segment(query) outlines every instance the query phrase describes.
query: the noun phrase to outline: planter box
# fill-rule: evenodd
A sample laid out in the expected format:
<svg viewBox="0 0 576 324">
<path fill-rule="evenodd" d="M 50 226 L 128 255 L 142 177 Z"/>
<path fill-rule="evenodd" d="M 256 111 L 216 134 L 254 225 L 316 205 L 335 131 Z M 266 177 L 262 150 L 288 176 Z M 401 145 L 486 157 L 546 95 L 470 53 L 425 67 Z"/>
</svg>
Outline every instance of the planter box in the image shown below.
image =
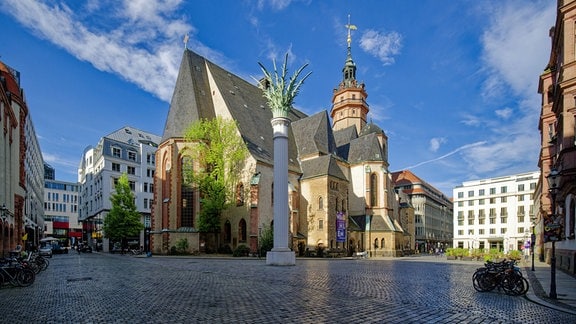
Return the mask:
<svg viewBox="0 0 576 324">
<path fill-rule="evenodd" d="M 456 260 L 456 256 L 447 256 L 447 258 L 446 256 L 447 260 Z"/>
<path fill-rule="evenodd" d="M 466 261 L 472 261 L 473 259 L 473 258 L 469 256 L 466 256 L 461 258 L 463 259 L 461 260 Z"/>
</svg>

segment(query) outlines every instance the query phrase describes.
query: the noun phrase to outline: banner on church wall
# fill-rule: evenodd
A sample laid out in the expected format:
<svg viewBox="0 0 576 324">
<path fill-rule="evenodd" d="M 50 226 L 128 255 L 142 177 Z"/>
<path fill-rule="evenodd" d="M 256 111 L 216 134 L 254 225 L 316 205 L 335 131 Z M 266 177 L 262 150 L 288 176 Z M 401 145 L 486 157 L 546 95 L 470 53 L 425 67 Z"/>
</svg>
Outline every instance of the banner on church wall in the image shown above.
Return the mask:
<svg viewBox="0 0 576 324">
<path fill-rule="evenodd" d="M 346 225 L 345 216 L 343 212 L 338 212 L 336 216 L 336 241 L 340 243 L 342 242 L 346 242 Z"/>
</svg>

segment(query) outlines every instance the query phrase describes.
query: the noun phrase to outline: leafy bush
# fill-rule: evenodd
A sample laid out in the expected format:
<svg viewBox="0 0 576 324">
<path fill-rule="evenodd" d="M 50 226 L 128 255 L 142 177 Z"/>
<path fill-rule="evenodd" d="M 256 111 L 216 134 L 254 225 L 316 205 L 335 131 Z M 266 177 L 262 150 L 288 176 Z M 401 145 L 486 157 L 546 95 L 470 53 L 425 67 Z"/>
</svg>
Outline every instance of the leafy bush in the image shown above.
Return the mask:
<svg viewBox="0 0 576 324">
<path fill-rule="evenodd" d="M 484 254 L 484 253 L 483 249 L 474 249 L 471 254 L 472 257 L 475 258 L 483 258 Z"/>
<path fill-rule="evenodd" d="M 447 248 L 445 254 L 447 256 L 455 256 L 455 249 L 453 248 Z"/>
<path fill-rule="evenodd" d="M 461 248 L 457 248 L 455 249 L 454 250 L 454 255 L 458 257 L 465 257 L 469 255 L 469 253 L 468 249 Z"/>
<path fill-rule="evenodd" d="M 170 248 L 169 254 L 172 255 L 183 255 L 188 254 L 189 244 L 187 239 L 183 237 L 183 239 L 178 240 L 175 245 Z"/>
<path fill-rule="evenodd" d="M 248 256 L 250 252 L 250 248 L 248 246 L 244 245 L 240 245 L 234 250 L 233 255 L 235 257 Z"/>
<path fill-rule="evenodd" d="M 507 258 L 511 260 L 515 260 L 517 261 L 522 259 L 522 252 L 518 250 L 511 250 L 513 251 L 509 251 L 508 255 L 507 253 Z"/>
<path fill-rule="evenodd" d="M 495 261 L 499 259 L 502 259 L 504 256 L 503 252 L 498 249 L 494 248 L 493 248 L 489 250 L 489 253 L 484 255 L 484 261 Z"/>
<path fill-rule="evenodd" d="M 263 228 L 260 235 L 260 251 L 261 256 L 265 256 L 267 251 L 268 251 L 272 250 L 274 242 L 273 231 L 274 230 L 270 227 L 266 227 L 268 228 Z"/>
</svg>

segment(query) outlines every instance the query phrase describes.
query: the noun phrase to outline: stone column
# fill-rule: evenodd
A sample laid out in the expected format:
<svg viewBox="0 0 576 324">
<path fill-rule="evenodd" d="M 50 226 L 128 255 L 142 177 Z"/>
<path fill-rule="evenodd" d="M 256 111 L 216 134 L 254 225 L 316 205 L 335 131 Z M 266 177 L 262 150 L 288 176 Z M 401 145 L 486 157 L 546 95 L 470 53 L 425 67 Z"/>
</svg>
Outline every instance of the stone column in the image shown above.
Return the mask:
<svg viewBox="0 0 576 324">
<path fill-rule="evenodd" d="M 274 149 L 274 204 L 273 208 L 274 216 L 274 246 L 272 250 L 267 253 L 266 265 L 295 265 L 295 252 L 290 250 L 288 246 L 289 239 L 288 235 L 289 233 L 288 214 L 289 210 L 288 201 L 288 130 L 291 121 L 285 117 L 278 117 L 274 116 L 271 121 L 273 129 Z"/>
</svg>

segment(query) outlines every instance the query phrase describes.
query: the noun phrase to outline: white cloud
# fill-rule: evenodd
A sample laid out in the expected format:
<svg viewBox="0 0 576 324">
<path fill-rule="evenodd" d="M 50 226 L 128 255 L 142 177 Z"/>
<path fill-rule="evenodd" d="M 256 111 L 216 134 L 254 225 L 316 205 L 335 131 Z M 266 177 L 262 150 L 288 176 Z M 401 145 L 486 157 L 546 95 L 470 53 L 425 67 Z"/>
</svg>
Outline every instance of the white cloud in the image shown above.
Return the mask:
<svg viewBox="0 0 576 324">
<path fill-rule="evenodd" d="M 280 11 L 284 9 L 289 6 L 292 1 L 293 0 L 259 0 L 258 3 L 258 9 L 261 10 L 266 6 L 268 6 L 272 8 L 272 10 L 276 11 Z"/>
<path fill-rule="evenodd" d="M 537 1 L 528 3 L 524 1 L 514 1 L 498 4 L 489 14 L 491 18 L 490 25 L 483 34 L 482 43 L 484 48 L 483 59 L 491 76 L 488 80 L 489 88 L 500 84 L 497 80 L 504 82 L 512 88 L 516 94 L 524 95 L 535 92 L 537 88 L 538 76 L 543 70 L 547 62 L 546 58 L 550 53 L 550 39 L 547 33 L 554 23 L 556 8 L 556 1 Z"/>
<path fill-rule="evenodd" d="M 441 145 L 445 143 L 446 143 L 446 138 L 440 137 L 436 137 L 438 138 L 432 138 L 430 141 L 430 151 L 435 152 L 437 152 Z"/>
<path fill-rule="evenodd" d="M 507 119 L 511 117 L 514 110 L 508 107 L 503 109 L 497 110 L 496 109 L 495 114 L 502 119 Z"/>
<path fill-rule="evenodd" d="M 98 19 L 110 19 L 106 23 L 89 28 L 82 20 L 86 17 L 79 17 L 63 4 L 56 4 L 26 0 L 5 0 L 3 8 L 22 24 L 39 36 L 63 48 L 78 59 L 89 62 L 100 70 L 113 73 L 168 102 L 172 95 L 184 44 L 182 43 L 183 35 L 195 30 L 180 17 L 171 17 L 178 7 L 181 1 L 177 0 L 155 1 L 148 0 L 126 1 L 123 6 L 110 6 L 114 11 L 101 12 L 93 3 L 89 3 L 90 7 L 84 14 L 99 14 Z M 192 39 L 192 45 L 197 47 L 198 52 L 205 54 L 218 55 Z M 109 29 L 103 29 L 104 24 Z"/>
<path fill-rule="evenodd" d="M 394 56 L 399 54 L 402 47 L 402 38 L 400 34 L 396 32 L 383 33 L 370 29 L 363 33 L 360 39 L 360 46 L 363 50 L 379 59 L 384 65 L 389 65 L 395 62 Z"/>
</svg>

